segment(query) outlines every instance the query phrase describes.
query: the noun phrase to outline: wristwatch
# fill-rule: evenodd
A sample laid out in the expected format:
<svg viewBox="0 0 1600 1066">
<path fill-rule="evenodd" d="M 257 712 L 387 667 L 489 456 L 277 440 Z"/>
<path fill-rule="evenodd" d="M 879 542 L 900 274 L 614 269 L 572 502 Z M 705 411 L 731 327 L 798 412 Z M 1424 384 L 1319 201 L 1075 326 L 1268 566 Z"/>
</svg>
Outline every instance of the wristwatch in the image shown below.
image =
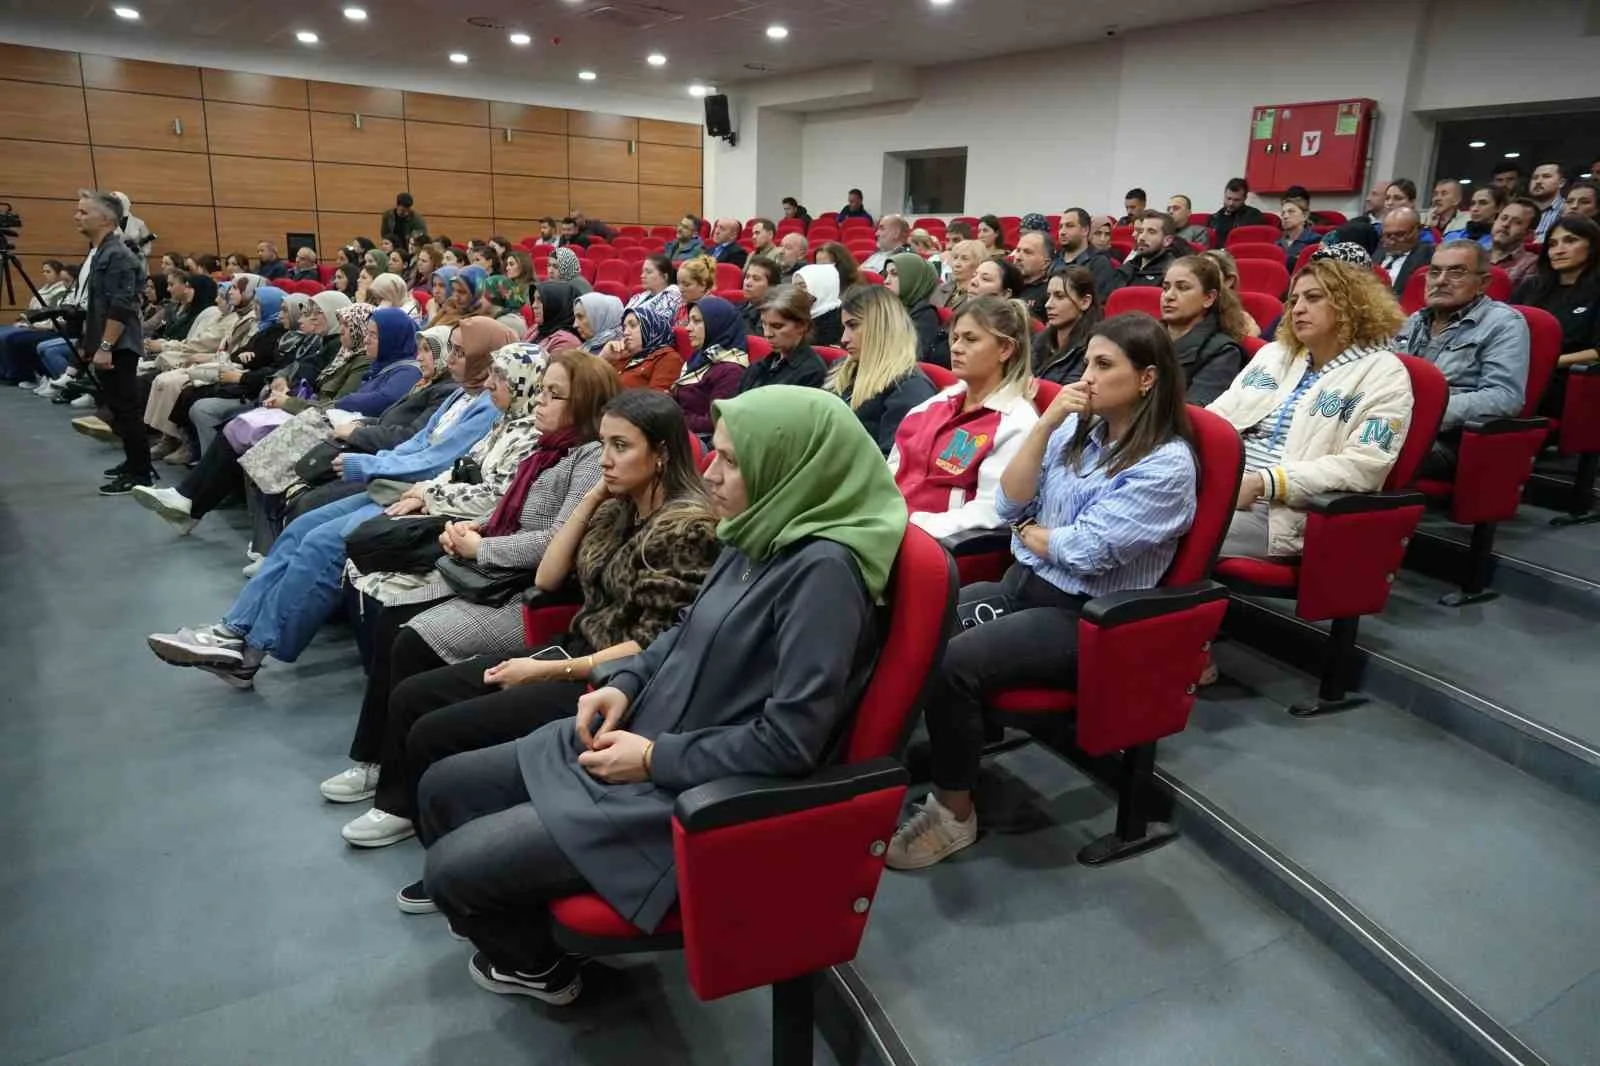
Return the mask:
<svg viewBox="0 0 1600 1066">
<path fill-rule="evenodd" d="M 113 346 L 112 342 L 102 340 L 99 345 L 99 350 L 109 352 L 113 350 Z"/>
</svg>

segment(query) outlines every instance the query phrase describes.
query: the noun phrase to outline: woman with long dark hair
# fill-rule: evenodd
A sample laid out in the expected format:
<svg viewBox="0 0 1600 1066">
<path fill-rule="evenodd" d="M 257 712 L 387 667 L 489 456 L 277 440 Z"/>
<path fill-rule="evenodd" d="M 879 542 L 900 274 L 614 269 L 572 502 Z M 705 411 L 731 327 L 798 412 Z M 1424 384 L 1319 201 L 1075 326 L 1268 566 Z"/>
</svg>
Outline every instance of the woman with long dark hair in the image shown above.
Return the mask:
<svg viewBox="0 0 1600 1066">
<path fill-rule="evenodd" d="M 1054 270 L 1047 284 L 1045 329 L 1034 335 L 1032 350 L 1034 375 L 1063 386 L 1081 379 L 1087 364 L 1087 346 L 1089 338 L 1104 316 L 1093 273 L 1085 266 L 1076 265 Z"/>
<path fill-rule="evenodd" d="M 1013 565 L 1001 581 L 971 585 L 961 591 L 962 604 L 992 603 L 996 618 L 958 633 L 950 642 L 924 705 L 932 752 L 934 791 L 893 836 L 886 860 L 891 869 L 915 869 L 933 865 L 976 841 L 978 827 L 972 796 L 984 742 L 984 698 L 994 690 L 1021 685 L 1072 687 L 1075 683 L 1078 618 L 1084 604 L 1094 597 L 1157 585 L 1195 515 L 1197 473 L 1185 403 L 1183 375 L 1166 329 L 1148 315 L 1121 315 L 1101 322 L 1090 337 L 1086 372 L 1079 381 L 1062 388 L 1005 468 L 995 502 L 1001 517 L 1012 525 Z"/>
<path fill-rule="evenodd" d="M 1519 285 L 1511 302 L 1544 309 L 1555 317 L 1562 327 L 1562 346 L 1557 369 L 1541 402 L 1540 412 L 1551 417 L 1561 417 L 1569 366 L 1600 361 L 1600 224 L 1582 215 L 1570 213 L 1562 216 L 1548 231 L 1535 273 Z"/>
</svg>

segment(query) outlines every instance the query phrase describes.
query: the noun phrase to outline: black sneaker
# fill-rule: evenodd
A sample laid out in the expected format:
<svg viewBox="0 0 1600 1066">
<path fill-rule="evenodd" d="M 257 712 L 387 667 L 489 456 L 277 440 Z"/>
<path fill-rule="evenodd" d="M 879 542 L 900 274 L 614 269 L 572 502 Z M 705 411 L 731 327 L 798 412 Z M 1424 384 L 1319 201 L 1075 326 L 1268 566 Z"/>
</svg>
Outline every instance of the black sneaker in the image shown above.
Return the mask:
<svg viewBox="0 0 1600 1066">
<path fill-rule="evenodd" d="M 583 985 L 581 972 L 575 958 L 565 955 L 549 969 L 540 974 L 529 974 L 518 971 L 508 972 L 497 970 L 481 951 L 474 953 L 469 962 L 469 975 L 478 986 L 496 994 L 528 996 L 553 1005 L 563 1006 L 573 1003 L 581 993 Z"/>
<path fill-rule="evenodd" d="M 437 908 L 425 889 L 423 881 L 419 879 L 401 889 L 396 896 L 397 907 L 405 913 L 419 915 L 435 913 Z"/>
<path fill-rule="evenodd" d="M 140 476 L 130 475 L 124 472 L 118 474 L 99 488 L 99 494 L 103 496 L 121 496 L 131 494 L 135 487 L 152 485 L 156 479 L 153 473 Z"/>
<path fill-rule="evenodd" d="M 104 476 L 108 478 L 115 478 L 123 474 L 126 469 L 126 460 L 125 462 L 103 471 Z M 159 480 L 159 472 L 152 470 L 150 475 L 153 480 Z"/>
</svg>

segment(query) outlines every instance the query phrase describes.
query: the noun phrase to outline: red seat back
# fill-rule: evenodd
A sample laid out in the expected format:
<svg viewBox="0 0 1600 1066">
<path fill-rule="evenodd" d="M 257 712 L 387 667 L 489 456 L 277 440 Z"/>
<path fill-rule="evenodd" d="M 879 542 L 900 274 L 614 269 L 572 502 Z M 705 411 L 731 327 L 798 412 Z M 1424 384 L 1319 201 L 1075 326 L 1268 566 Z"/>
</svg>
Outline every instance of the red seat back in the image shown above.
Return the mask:
<svg viewBox="0 0 1600 1066">
<path fill-rule="evenodd" d="M 1525 403 L 1519 417 L 1530 418 L 1536 414 L 1541 399 L 1557 366 L 1563 342 L 1561 326 L 1554 316 L 1542 309 L 1519 305 L 1512 305 L 1526 321 L 1530 336 L 1529 369 Z"/>
<path fill-rule="evenodd" d="M 883 275 L 877 272 L 868 270 L 861 270 L 859 274 L 862 281 L 869 284 L 882 285 L 884 281 Z"/>
<path fill-rule="evenodd" d="M 954 386 L 959 380 L 950 369 L 935 364 L 924 362 L 919 362 L 918 367 L 940 391 Z"/>
<path fill-rule="evenodd" d="M 1236 243 L 1273 243 L 1281 236 L 1281 228 L 1275 225 L 1248 225 L 1235 227 L 1229 231 L 1225 245 L 1230 251 Z"/>
<path fill-rule="evenodd" d="M 1298 255 L 1294 267 L 1294 272 L 1297 273 L 1307 264 L 1314 253 L 1322 247 L 1320 244 L 1313 244 L 1303 247 Z"/>
<path fill-rule="evenodd" d="M 830 366 L 835 363 L 847 358 L 848 354 L 844 349 L 838 347 L 817 345 L 813 348 L 821 358 Z"/>
<path fill-rule="evenodd" d="M 649 238 L 661 241 L 663 245 L 667 242 L 672 241 L 676 239 L 676 227 L 663 225 L 651 227 L 648 234 Z"/>
<path fill-rule="evenodd" d="M 715 290 L 714 294 L 719 297 L 737 305 L 743 305 L 746 301 L 746 296 L 742 288 L 733 288 L 729 289 L 721 289 Z"/>
<path fill-rule="evenodd" d="M 598 265 L 594 282 L 596 287 L 603 282 L 611 282 L 624 286 L 638 276 L 638 267 L 624 259 L 619 258 L 604 261 Z"/>
<path fill-rule="evenodd" d="M 739 266 L 729 263 L 716 263 L 716 283 L 714 287 L 720 289 L 738 289 L 742 287 L 743 273 Z"/>
<path fill-rule="evenodd" d="M 1259 327 L 1264 330 L 1283 313 L 1284 308 L 1281 300 L 1263 293 L 1248 291 L 1241 291 L 1238 296 L 1244 309 L 1256 322 Z"/>
<path fill-rule="evenodd" d="M 628 237 L 636 239 L 641 239 L 647 235 L 647 231 L 644 226 L 634 225 L 625 225 L 618 228 L 619 237 Z"/>
<path fill-rule="evenodd" d="M 1400 354 L 1411 381 L 1413 396 L 1412 418 L 1404 443 L 1384 487 L 1389 490 L 1403 489 L 1411 484 L 1422 461 L 1429 451 L 1436 437 L 1449 395 L 1448 383 L 1439 370 L 1431 363 L 1421 358 Z"/>
<path fill-rule="evenodd" d="M 771 354 L 771 345 L 764 337 L 752 334 L 746 340 L 747 363 L 753 364 L 762 361 Z"/>
<path fill-rule="evenodd" d="M 431 301 L 431 293 L 426 289 L 418 289 L 412 291 L 412 296 L 422 311 L 426 312 Z"/>
<path fill-rule="evenodd" d="M 1427 279 L 1427 273 L 1425 269 L 1418 269 L 1412 273 L 1399 299 L 1401 308 L 1408 316 L 1425 307 L 1425 290 Z"/>
<path fill-rule="evenodd" d="M 1262 259 L 1277 262 L 1281 264 L 1286 262 L 1284 250 L 1274 243 L 1256 242 L 1230 242 L 1226 250 L 1234 256 L 1236 260 L 1251 259 Z"/>
<path fill-rule="evenodd" d="M 1288 290 L 1290 279 L 1287 269 L 1281 260 L 1273 261 L 1254 259 L 1243 259 L 1238 261 L 1240 291 L 1252 291 L 1262 293 L 1275 298 L 1282 299 Z"/>
<path fill-rule="evenodd" d="M 1208 576 L 1227 531 L 1237 500 L 1244 459 L 1243 447 L 1239 434 L 1227 420 L 1192 404 L 1188 407 L 1199 474 L 1197 485 L 1197 507 L 1194 522 L 1179 544 L 1178 551 L 1163 580 L 1163 585 L 1181 585 L 1198 581 Z"/>
<path fill-rule="evenodd" d="M 1500 267 L 1490 266 L 1490 276 L 1485 290 L 1490 299 L 1504 302 L 1509 300 L 1513 287 L 1509 274 Z"/>
<path fill-rule="evenodd" d="M 593 288 L 595 292 L 611 296 L 620 300 L 625 303 L 629 297 L 629 290 L 623 283 L 615 281 L 601 280 L 594 283 Z"/>
<path fill-rule="evenodd" d="M 1161 292 L 1159 288 L 1151 286 L 1126 286 L 1111 293 L 1107 300 L 1105 309 L 1107 317 L 1133 312 L 1141 312 L 1159 319 Z"/>
<path fill-rule="evenodd" d="M 673 327 L 673 346 L 677 353 L 687 362 L 694 355 L 694 351 L 687 328 L 681 326 Z"/>
<path fill-rule="evenodd" d="M 940 325 L 947 326 L 952 320 L 954 316 L 954 312 L 949 306 L 941 306 L 936 308 L 936 312 Z"/>
</svg>

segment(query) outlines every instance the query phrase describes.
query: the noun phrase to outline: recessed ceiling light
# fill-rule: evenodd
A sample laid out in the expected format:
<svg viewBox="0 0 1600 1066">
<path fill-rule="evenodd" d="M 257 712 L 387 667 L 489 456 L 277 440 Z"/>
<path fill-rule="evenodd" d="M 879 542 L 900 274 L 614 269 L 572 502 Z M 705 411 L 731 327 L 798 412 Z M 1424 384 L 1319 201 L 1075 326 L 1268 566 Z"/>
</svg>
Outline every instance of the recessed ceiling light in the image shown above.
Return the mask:
<svg viewBox="0 0 1600 1066">
<path fill-rule="evenodd" d="M 948 6 L 951 2 L 951 0 L 931 0 L 931 3 L 935 6 Z"/>
<path fill-rule="evenodd" d="M 1469 178 L 1458 179 L 1458 184 L 1463 185 L 1470 185 L 1474 182 Z"/>
<path fill-rule="evenodd" d="M 1504 154 L 1504 158 L 1511 159 L 1515 159 L 1520 158 L 1520 152 L 1508 152 Z"/>
<path fill-rule="evenodd" d="M 766 34 L 769 38 L 777 40 L 785 39 L 789 34 L 788 30 L 784 25 L 774 24 L 766 28 Z"/>
<path fill-rule="evenodd" d="M 365 21 L 367 18 L 367 11 L 363 8 L 355 6 L 348 6 L 343 9 L 343 14 L 348 20 L 355 21 Z"/>
<path fill-rule="evenodd" d="M 517 46 L 526 46 L 532 43 L 532 36 L 524 32 L 514 32 L 508 35 L 510 43 Z"/>
<path fill-rule="evenodd" d="M 711 90 L 707 85 L 696 83 L 688 86 L 688 93 L 692 96 L 698 98 L 702 98 L 710 94 Z"/>
<path fill-rule="evenodd" d="M 449 61 L 455 64 L 462 65 L 469 62 L 469 57 L 466 53 L 454 52 L 449 54 Z"/>
<path fill-rule="evenodd" d="M 658 67 L 663 66 L 667 63 L 667 57 L 659 53 L 653 53 L 646 57 L 649 65 Z"/>
<path fill-rule="evenodd" d="M 1486 147 L 1486 142 L 1481 140 L 1468 142 L 1468 147 L 1474 149 L 1480 149 Z"/>
<path fill-rule="evenodd" d="M 314 31 L 302 30 L 295 33 L 297 40 L 304 44 L 315 44 L 319 42 L 319 37 Z"/>
<path fill-rule="evenodd" d="M 140 12 L 135 8 L 123 6 L 113 7 L 113 13 L 118 17 L 127 20 L 136 21 L 140 19 Z"/>
<path fill-rule="evenodd" d="M 592 81 L 597 79 L 597 75 L 594 71 L 584 70 L 578 73 L 578 79 L 586 81 Z"/>
</svg>

